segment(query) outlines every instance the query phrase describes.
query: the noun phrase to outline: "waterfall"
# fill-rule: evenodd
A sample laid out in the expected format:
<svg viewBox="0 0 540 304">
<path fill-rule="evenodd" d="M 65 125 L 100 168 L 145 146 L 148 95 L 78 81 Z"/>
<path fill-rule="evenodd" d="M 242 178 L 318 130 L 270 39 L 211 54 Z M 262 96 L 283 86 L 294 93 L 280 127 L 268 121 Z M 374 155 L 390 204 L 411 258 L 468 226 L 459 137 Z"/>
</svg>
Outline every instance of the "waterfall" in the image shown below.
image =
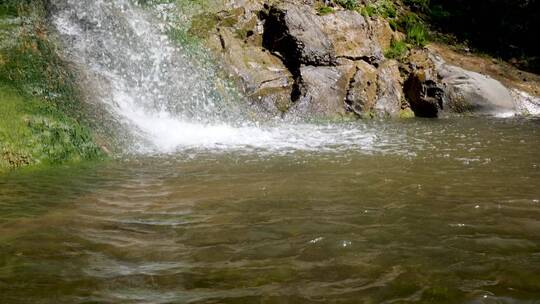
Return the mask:
<svg viewBox="0 0 540 304">
<path fill-rule="evenodd" d="M 171 42 L 166 33 L 167 25 L 141 7 L 128 0 L 53 0 L 53 22 L 61 36 L 66 49 L 66 57 L 89 74 L 94 82 L 102 84 L 94 89 L 91 97 L 99 102 L 117 119 L 127 126 L 138 144 L 133 149 L 139 152 L 151 152 L 166 153 L 184 149 L 244 149 L 248 148 L 272 150 L 279 149 L 335 149 L 336 145 L 368 149 L 372 146 L 375 136 L 359 125 L 343 126 L 280 123 L 263 126 L 247 119 L 240 109 L 248 106 L 237 99 L 231 100 L 235 96 L 228 88 L 226 82 L 217 75 L 217 69 L 193 61 L 183 48 Z"/>
</svg>

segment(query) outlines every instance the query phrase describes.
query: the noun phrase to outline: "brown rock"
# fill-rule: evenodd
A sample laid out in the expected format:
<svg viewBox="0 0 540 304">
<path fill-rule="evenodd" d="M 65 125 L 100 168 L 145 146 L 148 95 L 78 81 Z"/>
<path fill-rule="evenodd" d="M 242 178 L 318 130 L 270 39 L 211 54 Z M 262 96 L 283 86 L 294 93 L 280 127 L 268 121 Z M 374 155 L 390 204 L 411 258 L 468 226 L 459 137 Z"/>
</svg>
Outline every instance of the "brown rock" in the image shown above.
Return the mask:
<svg viewBox="0 0 540 304">
<path fill-rule="evenodd" d="M 355 60 L 362 59 L 372 62 L 379 62 L 382 58 L 382 52 L 378 43 L 374 42 L 371 38 L 375 36 L 366 20 L 358 12 L 354 11 L 343 10 L 337 12 L 319 17 L 318 23 L 322 30 L 326 35 L 332 44 L 334 48 L 332 56 L 338 58 L 346 58 Z"/>
<path fill-rule="evenodd" d="M 350 88 L 347 97 L 347 107 L 361 117 L 375 115 L 382 117 L 389 116 L 394 117 L 398 116 L 403 97 L 402 88 L 402 83 L 397 61 L 384 61 L 378 69 L 365 62 L 358 62 L 356 74 L 350 84 Z"/>
<path fill-rule="evenodd" d="M 279 58 L 250 43 L 245 43 L 241 40 L 228 28 L 221 28 L 219 31 L 221 43 L 223 47 L 221 54 L 224 66 L 230 74 L 235 75 L 240 81 L 245 92 L 248 97 L 268 111 L 277 115 L 287 110 L 291 101 L 291 96 L 292 86 L 294 82 L 292 75 Z"/>
</svg>

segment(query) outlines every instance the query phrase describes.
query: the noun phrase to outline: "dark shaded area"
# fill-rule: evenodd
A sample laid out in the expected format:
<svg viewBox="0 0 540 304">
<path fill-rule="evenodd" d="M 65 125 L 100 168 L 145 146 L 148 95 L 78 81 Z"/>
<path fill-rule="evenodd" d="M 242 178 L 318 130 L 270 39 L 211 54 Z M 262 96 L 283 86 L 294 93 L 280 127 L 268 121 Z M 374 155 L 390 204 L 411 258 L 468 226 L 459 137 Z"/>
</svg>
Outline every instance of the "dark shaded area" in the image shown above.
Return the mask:
<svg viewBox="0 0 540 304">
<path fill-rule="evenodd" d="M 466 41 L 473 47 L 479 50 L 508 61 L 524 69 L 540 73 L 540 47 L 538 42 L 540 29 L 538 18 L 540 17 L 540 1 L 535 0 L 432 0 L 408 0 L 413 9 L 426 13 L 436 29 L 444 33 L 450 33 L 456 36 L 459 40 Z"/>
<path fill-rule="evenodd" d="M 263 46 L 281 58 L 287 67 L 293 74 L 295 77 L 299 75 L 300 59 L 302 55 L 300 51 L 299 42 L 295 40 L 293 36 L 289 34 L 289 30 L 286 25 L 284 12 L 275 8 L 271 8 L 266 12 L 261 12 L 261 19 L 265 20 L 263 39 Z"/>
<path fill-rule="evenodd" d="M 420 117 L 434 118 L 438 116 L 438 112 L 443 109 L 443 98 L 444 92 L 434 81 L 425 79 L 425 75 L 422 73 L 412 73 L 404 84 L 404 90 L 406 98 L 410 104 L 412 110 L 415 114 L 415 116 Z"/>
</svg>

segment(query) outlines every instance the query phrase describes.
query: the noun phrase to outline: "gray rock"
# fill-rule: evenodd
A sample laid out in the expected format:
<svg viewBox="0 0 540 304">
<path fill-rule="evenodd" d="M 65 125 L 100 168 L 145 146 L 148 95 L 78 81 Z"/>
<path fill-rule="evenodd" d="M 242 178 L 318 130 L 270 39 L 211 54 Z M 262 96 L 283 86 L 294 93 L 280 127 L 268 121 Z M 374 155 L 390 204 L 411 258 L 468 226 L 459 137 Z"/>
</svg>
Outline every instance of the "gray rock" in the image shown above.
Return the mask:
<svg viewBox="0 0 540 304">
<path fill-rule="evenodd" d="M 347 96 L 347 104 L 349 110 L 361 116 L 363 116 L 371 113 L 377 100 L 377 69 L 365 62 L 359 62 L 357 65 L 357 70 L 350 84 L 350 87 Z"/>
<path fill-rule="evenodd" d="M 324 32 L 333 46 L 334 50 L 333 56 L 337 58 L 346 58 L 354 60 L 365 60 L 371 63 L 379 63 L 383 57 L 383 53 L 378 43 L 371 38 L 376 36 L 373 31 L 362 15 L 355 11 L 344 10 L 319 17 L 317 21 L 321 28 L 322 32 Z"/>
<path fill-rule="evenodd" d="M 389 116 L 394 117 L 398 116 L 401 106 L 401 102 L 403 98 L 401 78 L 397 62 L 392 60 L 382 63 L 378 69 L 365 62 L 359 62 L 356 64 L 357 70 L 351 82 L 347 97 L 347 104 L 349 109 L 362 117 L 374 115 L 381 117 Z"/>
<path fill-rule="evenodd" d="M 378 83 L 377 97 L 377 101 L 375 105 L 375 113 L 379 115 L 397 117 L 401 108 L 401 104 L 403 97 L 402 83 L 398 63 L 394 60 L 383 62 L 379 68 L 377 85 Z"/>
<path fill-rule="evenodd" d="M 440 78 L 445 90 L 445 107 L 457 112 L 471 112 L 475 113 L 493 115 L 515 111 L 515 107 L 511 92 L 498 81 L 490 77 L 455 66 L 447 64 L 439 58 L 434 57 L 435 64 L 435 68 Z"/>
<path fill-rule="evenodd" d="M 302 66 L 300 70 L 301 77 L 300 88 L 300 97 L 291 110 L 293 115 L 304 118 L 335 118 L 340 117 L 346 114 L 345 101 L 350 80 L 356 70 L 354 65 L 348 65 L 344 66 L 321 67 L 309 66 Z"/>
<path fill-rule="evenodd" d="M 333 45 L 321 28 L 320 17 L 316 15 L 312 7 L 305 5 L 294 5 L 289 3 L 285 3 L 270 8 L 265 23 L 265 29 L 263 39 L 264 46 L 274 52 L 281 54 L 289 66 L 299 67 L 300 64 L 313 65 L 329 65 L 335 62 Z"/>
<path fill-rule="evenodd" d="M 358 12 L 341 10 L 334 13 L 322 16 L 318 16 L 313 8 L 307 5 L 294 5 L 290 3 L 283 3 L 270 8 L 266 17 L 264 39 L 264 45 L 272 51 L 281 54 L 284 60 L 294 69 L 302 65 L 313 65 L 318 66 L 335 65 L 338 58 L 345 58 L 353 60 L 364 60 L 374 63 L 379 63 L 383 57 L 383 53 L 379 41 L 387 41 L 388 46 L 392 37 L 390 29 L 381 26 L 375 22 L 371 26 Z"/>
</svg>

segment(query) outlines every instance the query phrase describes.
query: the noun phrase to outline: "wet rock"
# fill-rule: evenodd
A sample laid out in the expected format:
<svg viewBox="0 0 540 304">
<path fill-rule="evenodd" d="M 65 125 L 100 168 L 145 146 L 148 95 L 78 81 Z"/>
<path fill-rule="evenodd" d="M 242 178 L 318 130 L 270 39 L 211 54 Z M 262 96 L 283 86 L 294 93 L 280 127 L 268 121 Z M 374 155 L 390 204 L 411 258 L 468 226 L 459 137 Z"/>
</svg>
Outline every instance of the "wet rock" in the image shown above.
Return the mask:
<svg viewBox="0 0 540 304">
<path fill-rule="evenodd" d="M 226 70 L 238 79 L 246 95 L 258 106 L 271 114 L 278 115 L 287 110 L 291 103 L 291 95 L 293 83 L 293 76 L 280 59 L 255 44 L 239 39 L 237 34 L 230 28 L 223 27 L 219 29 L 219 34 L 213 43 L 215 48 L 220 47 L 222 61 Z"/>
<path fill-rule="evenodd" d="M 438 117 L 439 113 L 443 110 L 445 91 L 437 76 L 434 63 L 427 50 L 413 50 L 408 58 L 408 64 L 404 67 L 408 75 L 403 87 L 404 94 L 413 112 L 419 117 L 426 117 L 431 118 Z"/>
<path fill-rule="evenodd" d="M 537 116 L 540 115 L 540 96 L 534 96 L 522 91 L 516 89 L 512 89 L 512 94 L 516 104 L 517 113 L 525 115 L 533 115 Z"/>
<path fill-rule="evenodd" d="M 356 70 L 355 65 L 344 65 L 340 66 L 324 66 L 320 67 L 312 66 L 302 66 L 300 69 L 301 80 L 299 84 L 299 91 L 300 95 L 292 110 L 293 115 L 305 118 L 337 118 L 346 115 L 345 102 L 350 80 L 353 76 Z"/>
</svg>

